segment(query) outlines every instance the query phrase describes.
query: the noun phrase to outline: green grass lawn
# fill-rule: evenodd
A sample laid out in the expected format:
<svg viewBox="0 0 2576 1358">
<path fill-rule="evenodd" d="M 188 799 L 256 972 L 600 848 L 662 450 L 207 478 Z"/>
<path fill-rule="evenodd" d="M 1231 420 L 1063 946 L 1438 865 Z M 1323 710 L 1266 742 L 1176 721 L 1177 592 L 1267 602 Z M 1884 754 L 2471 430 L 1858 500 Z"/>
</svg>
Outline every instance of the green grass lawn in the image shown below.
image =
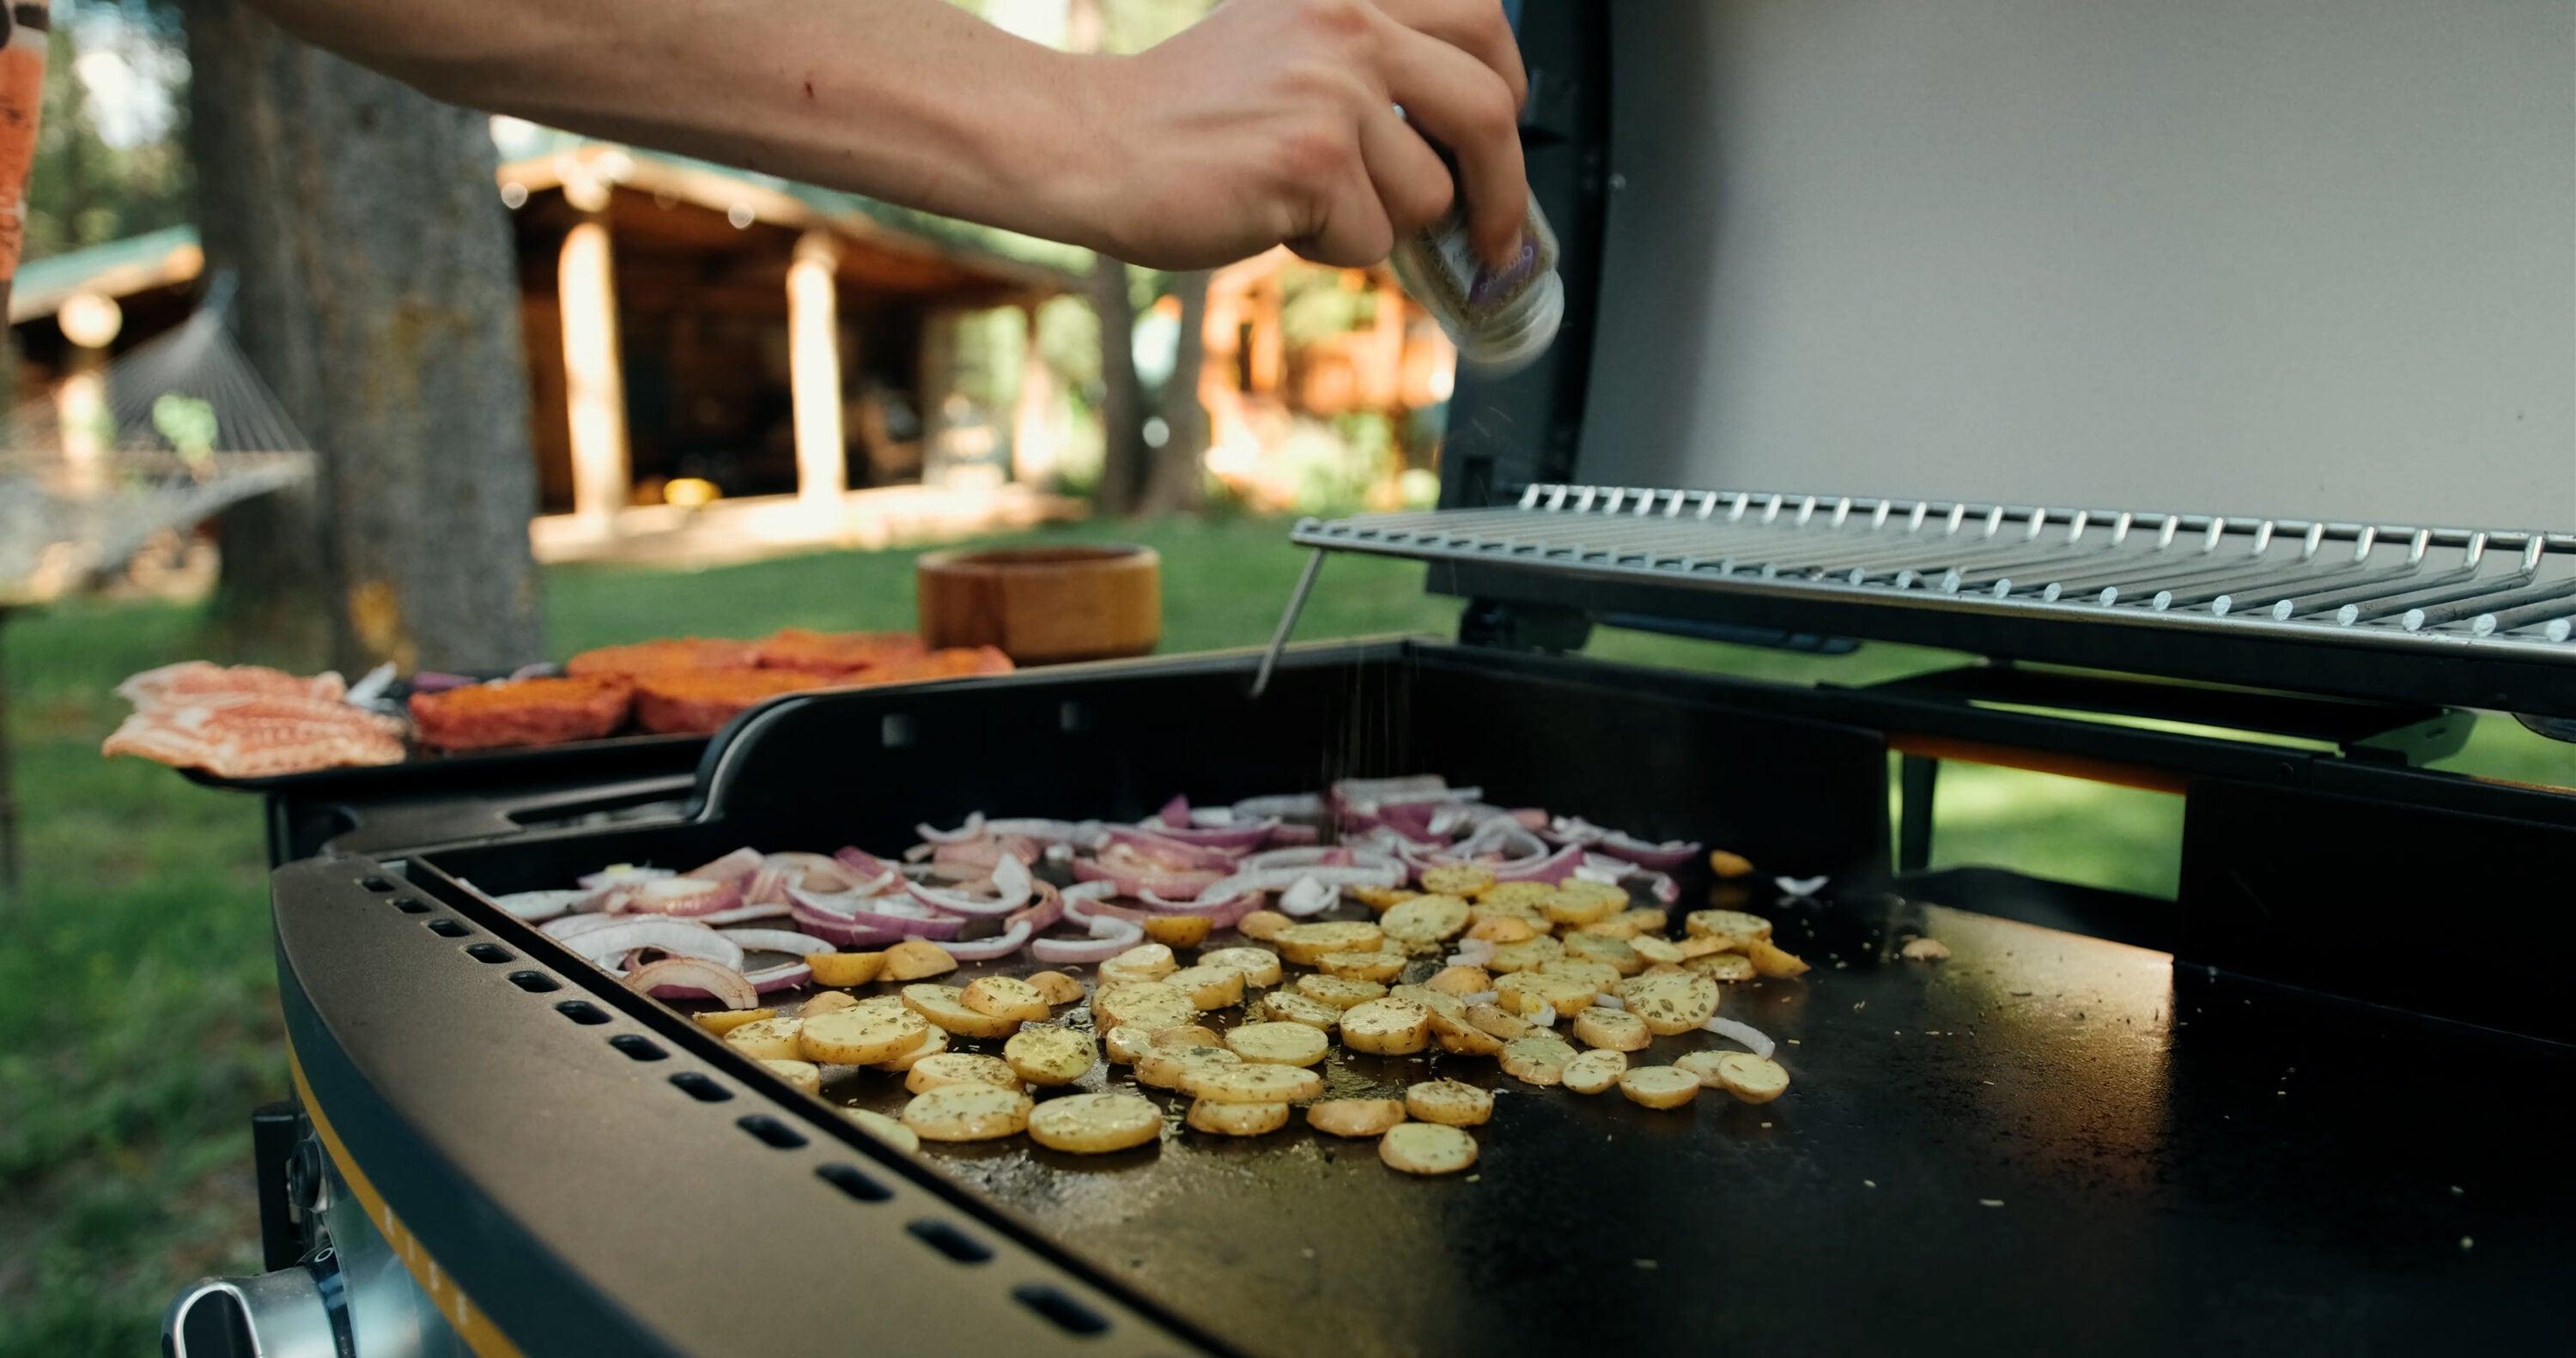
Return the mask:
<svg viewBox="0 0 2576 1358">
<path fill-rule="evenodd" d="M 106 690 L 129 672 L 208 651 L 198 610 L 165 604 L 71 605 L 11 621 L 4 642 L 28 866 L 0 954 L 0 1354 L 142 1353 L 172 1288 L 195 1275 L 257 1268 L 246 1112 L 285 1088 L 271 973 L 258 809 L 248 798 L 202 790 L 151 764 L 99 759 L 96 746 L 124 709 Z M 552 572 L 549 597 L 557 652 L 675 632 L 751 636 L 779 626 L 910 627 L 913 612 L 909 553 L 836 553 L 701 571 L 577 568 Z M 1938 862 L 1995 862 L 2073 880 L 2169 892 L 2181 811 L 2175 799 L 2034 775 L 1956 768 L 1944 773 Z M 1235 521 L 1053 529 L 1049 539 L 1141 538 L 1163 551 L 1167 651 L 1239 646 L 1266 640 L 1302 561 L 1277 522 Z M 1419 567 L 1348 557 L 1330 562 L 1298 634 L 1304 638 L 1452 628 L 1456 606 L 1421 593 Z M 1591 650 L 1608 658 L 1782 678 L 1864 682 L 1956 659 L 1894 646 L 1826 659 L 1605 632 Z M 2456 765 L 2499 776 L 2576 784 L 2576 755 L 2490 718 Z"/>
</svg>

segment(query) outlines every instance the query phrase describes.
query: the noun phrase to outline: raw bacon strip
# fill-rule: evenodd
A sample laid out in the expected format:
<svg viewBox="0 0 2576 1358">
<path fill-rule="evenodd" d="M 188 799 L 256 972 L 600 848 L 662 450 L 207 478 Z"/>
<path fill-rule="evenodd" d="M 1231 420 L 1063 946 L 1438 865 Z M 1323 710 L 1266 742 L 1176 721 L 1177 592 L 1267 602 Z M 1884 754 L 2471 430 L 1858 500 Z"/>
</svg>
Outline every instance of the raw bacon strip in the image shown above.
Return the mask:
<svg viewBox="0 0 2576 1358">
<path fill-rule="evenodd" d="M 186 661 L 139 673 L 128 678 L 113 691 L 139 708 L 167 704 L 190 703 L 230 696 L 267 696 L 337 700 L 345 694 L 345 685 L 340 675 L 330 671 L 308 679 L 264 666 L 247 665 L 227 667 L 204 661 Z"/>
<path fill-rule="evenodd" d="M 138 710 L 102 744 L 105 755 L 130 754 L 179 767 L 199 768 L 221 777 L 263 777 L 330 767 L 399 763 L 405 756 L 401 723 L 328 699 L 286 696 L 233 695 L 191 702 L 154 704 Z"/>
</svg>

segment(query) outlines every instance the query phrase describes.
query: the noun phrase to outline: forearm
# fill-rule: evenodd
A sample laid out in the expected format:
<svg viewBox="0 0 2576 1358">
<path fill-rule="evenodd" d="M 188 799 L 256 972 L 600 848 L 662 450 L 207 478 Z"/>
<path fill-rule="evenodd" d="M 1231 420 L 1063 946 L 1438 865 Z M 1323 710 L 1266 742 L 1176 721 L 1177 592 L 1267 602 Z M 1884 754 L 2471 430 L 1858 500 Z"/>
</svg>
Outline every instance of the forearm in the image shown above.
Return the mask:
<svg viewBox="0 0 2576 1358">
<path fill-rule="evenodd" d="M 419 0 L 257 0 L 289 30 L 449 101 L 868 194 L 921 209 L 1084 244 L 1103 244 L 1084 186 L 1105 178 L 1085 162 L 1098 148 L 1084 64 L 1111 59 L 1066 56 L 1009 35 L 940 0 L 546 0 L 438 0 L 438 23 L 423 25 Z"/>
</svg>

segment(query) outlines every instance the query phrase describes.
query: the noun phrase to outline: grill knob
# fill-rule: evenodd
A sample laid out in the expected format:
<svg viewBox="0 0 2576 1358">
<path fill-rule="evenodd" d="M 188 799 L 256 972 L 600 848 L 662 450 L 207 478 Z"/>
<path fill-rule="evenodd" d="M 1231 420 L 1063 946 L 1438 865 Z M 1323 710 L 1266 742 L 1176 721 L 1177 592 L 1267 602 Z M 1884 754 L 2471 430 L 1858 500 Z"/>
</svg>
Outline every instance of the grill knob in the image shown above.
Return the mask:
<svg viewBox="0 0 2576 1358">
<path fill-rule="evenodd" d="M 188 1288 L 172 1304 L 164 1318 L 163 1351 L 165 1358 L 336 1358 L 339 1349 L 320 1281 L 309 1268 L 296 1267 L 250 1277 L 205 1279 Z"/>
</svg>

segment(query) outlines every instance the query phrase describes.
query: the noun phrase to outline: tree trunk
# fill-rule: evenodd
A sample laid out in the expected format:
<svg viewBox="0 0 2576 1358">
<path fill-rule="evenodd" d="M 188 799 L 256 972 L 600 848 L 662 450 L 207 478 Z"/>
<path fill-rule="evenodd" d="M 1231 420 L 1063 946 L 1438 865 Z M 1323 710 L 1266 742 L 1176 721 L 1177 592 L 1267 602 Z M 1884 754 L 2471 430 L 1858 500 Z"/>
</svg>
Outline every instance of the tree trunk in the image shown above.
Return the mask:
<svg viewBox="0 0 2576 1358">
<path fill-rule="evenodd" d="M 239 274 L 233 324 L 247 354 L 320 456 L 310 493 L 259 499 L 226 516 L 221 616 L 245 632 L 320 618 L 335 662 L 352 671 L 389 658 L 409 667 L 466 670 L 510 667 L 541 656 L 544 642 L 539 590 L 526 528 L 537 503 L 512 240 L 495 187 L 495 156 L 484 115 L 449 107 L 288 37 L 238 0 L 185 0 L 200 227 L 211 267 Z"/>
<path fill-rule="evenodd" d="M 1090 278 L 1089 295 L 1100 325 L 1103 453 L 1097 503 L 1104 513 L 1130 515 L 1139 509 L 1145 493 L 1149 452 L 1143 435 L 1144 403 L 1133 355 L 1134 312 L 1126 264 L 1100 254 Z"/>
<path fill-rule="evenodd" d="M 1173 366 L 1162 395 L 1162 413 L 1168 432 L 1163 446 L 1154 452 L 1139 512 L 1148 514 L 1196 512 L 1202 505 L 1203 461 L 1209 435 L 1209 419 L 1199 394 L 1206 347 L 1204 337 L 1209 271 L 1183 273 L 1175 278 L 1175 293 L 1180 303 L 1180 322 Z"/>
</svg>

